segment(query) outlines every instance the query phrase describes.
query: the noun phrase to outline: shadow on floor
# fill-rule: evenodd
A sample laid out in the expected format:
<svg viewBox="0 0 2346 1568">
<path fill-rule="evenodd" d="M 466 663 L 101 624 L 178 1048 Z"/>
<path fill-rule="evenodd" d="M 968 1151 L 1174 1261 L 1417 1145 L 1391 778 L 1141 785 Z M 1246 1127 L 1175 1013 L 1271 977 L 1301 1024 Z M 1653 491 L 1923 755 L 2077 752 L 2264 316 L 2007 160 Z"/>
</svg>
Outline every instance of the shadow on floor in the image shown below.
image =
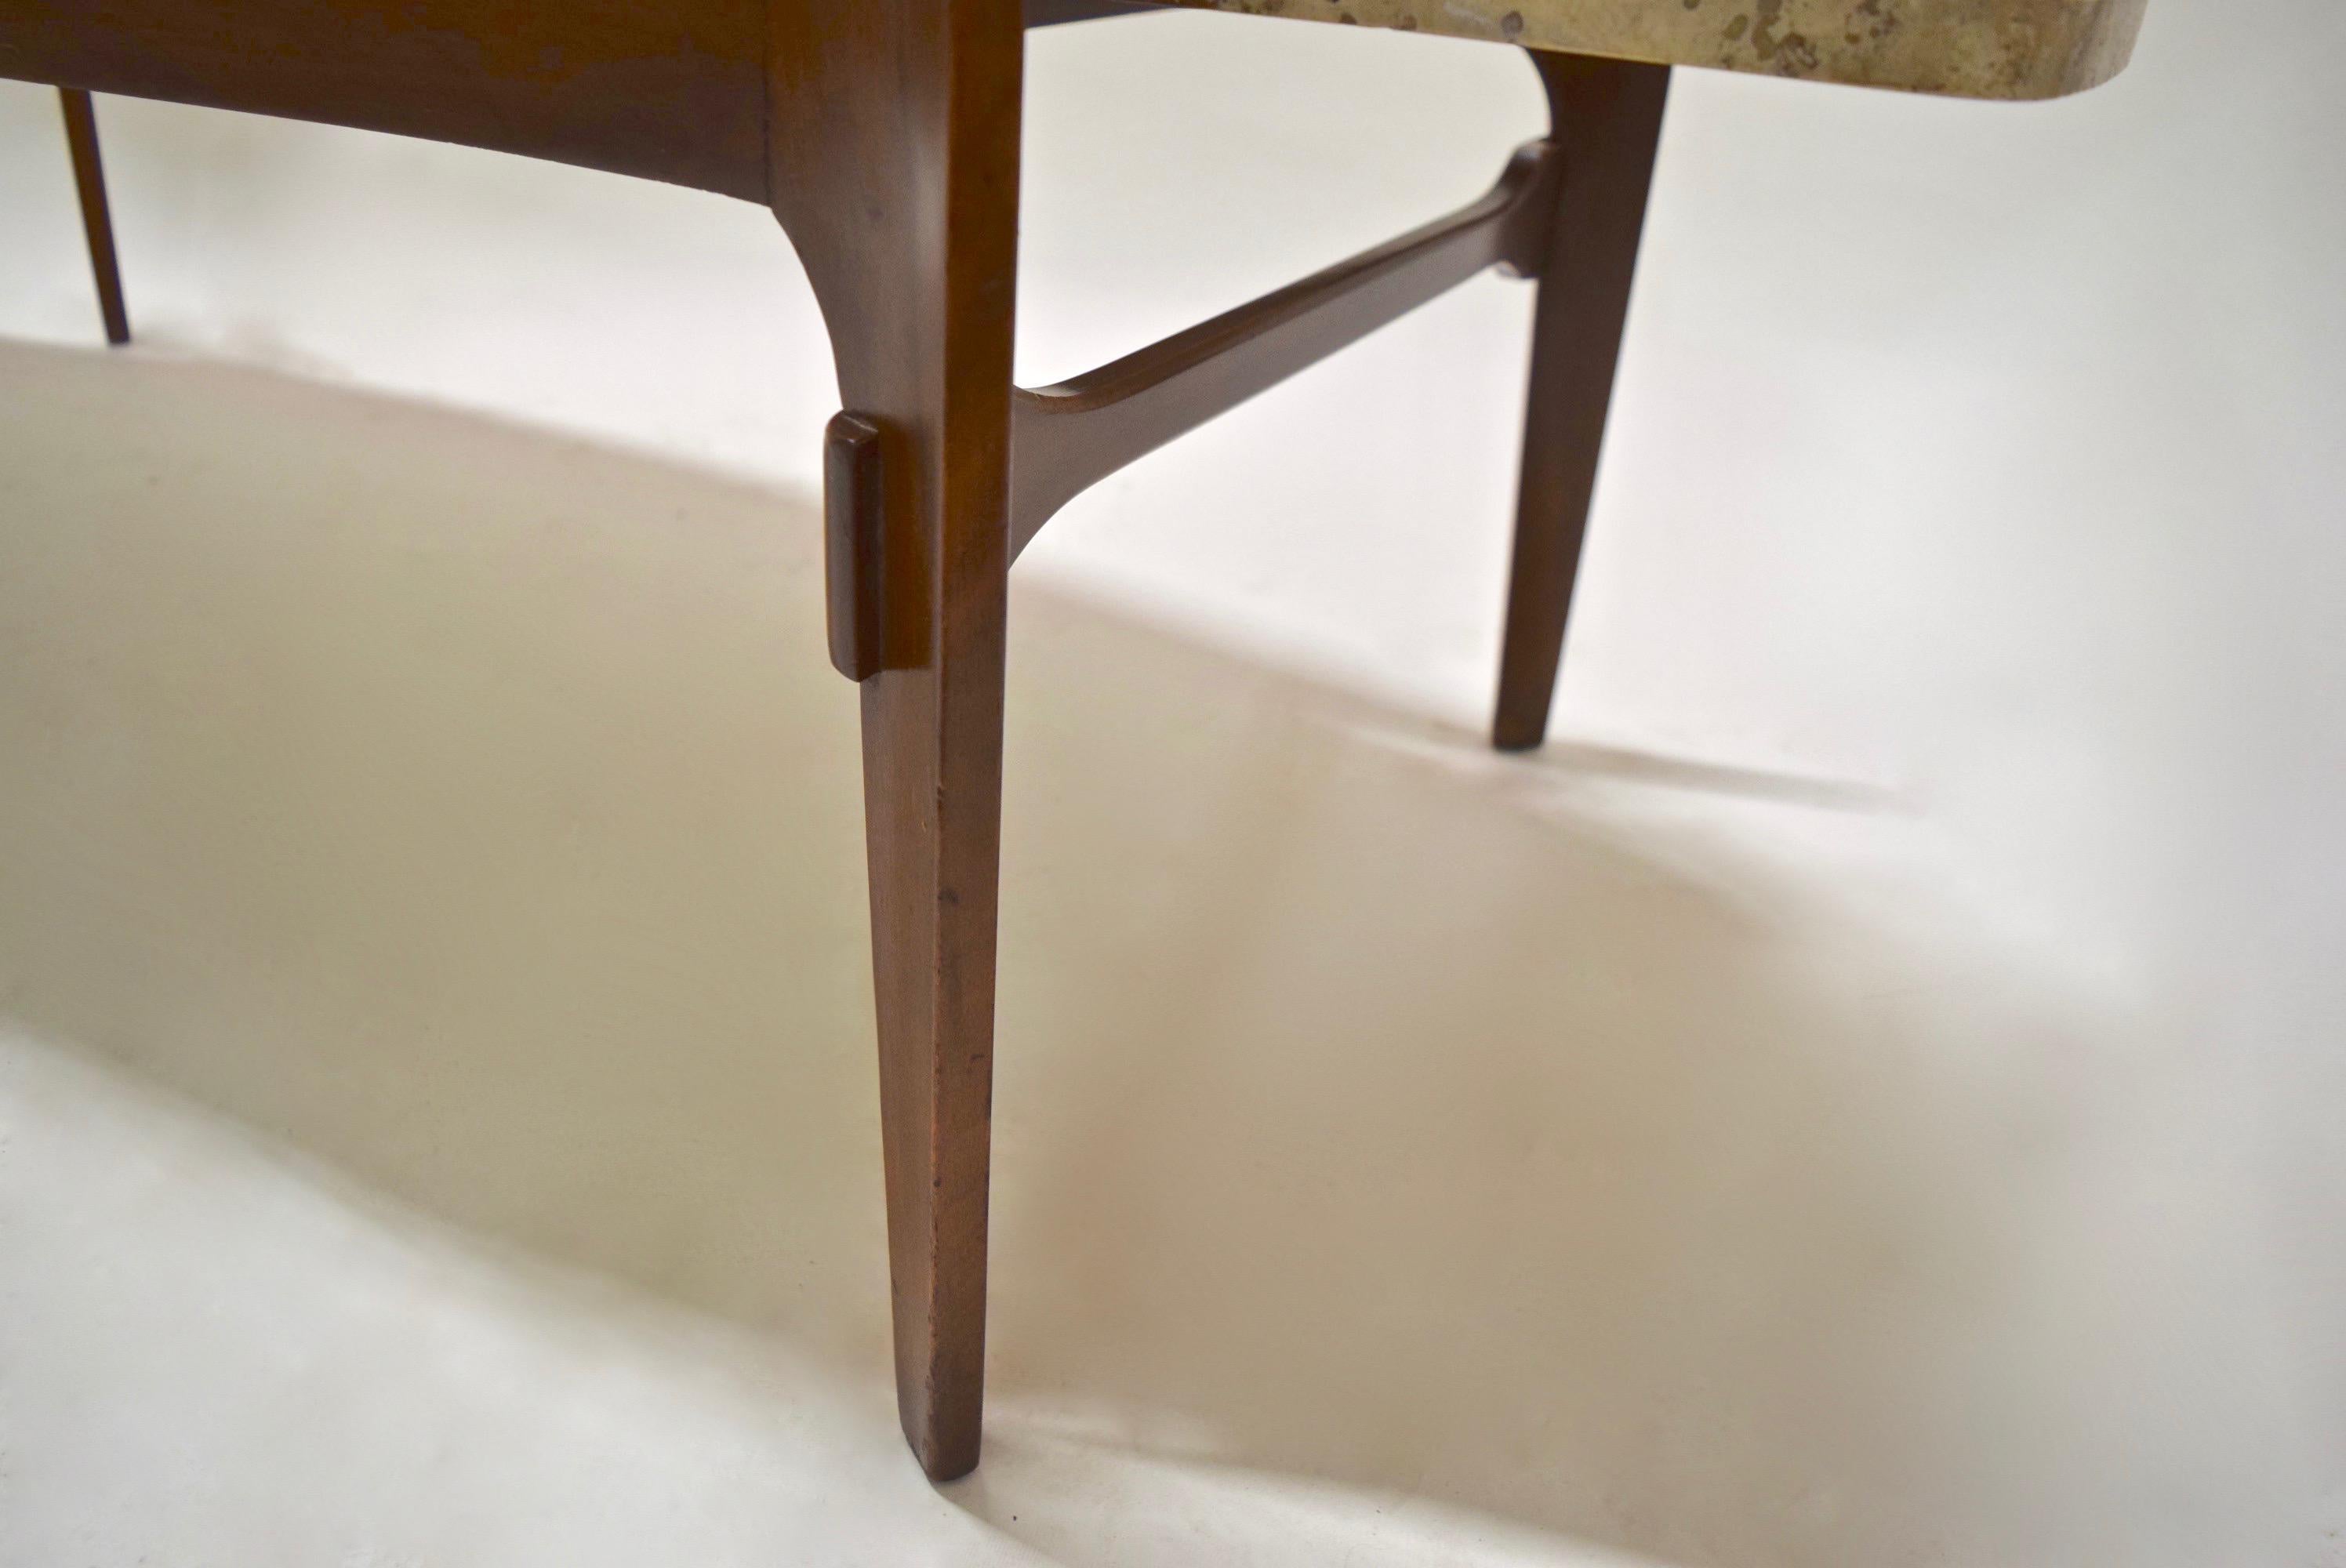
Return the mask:
<svg viewBox="0 0 2346 1568">
<path fill-rule="evenodd" d="M 1380 738 L 1415 724 L 1046 593 L 1015 595 L 998 1091 L 993 1459 L 957 1495 L 976 1513 L 1070 1561 L 1154 1561 L 1099 1546 L 1081 1456 L 1113 1450 L 1275 1471 L 1452 1504 L 1679 1562 L 1876 1562 L 1919 1549 L 1952 1383 L 2004 1378 L 1988 1341 L 2027 1258 L 2030 1161 L 1995 1140 L 1994 1082 L 1964 1041 L 2069 1029 L 2056 1008 L 1935 1007 L 1894 941 L 1716 835 L 1546 801 L 1462 736 L 1412 748 Z M 495 1244 L 589 1268 L 818 1348 L 882 1394 L 885 1302 L 852 694 L 822 655 L 818 523 L 807 503 L 536 433 L 245 372 L 0 347 L 0 382 L 16 389 L 0 484 L 0 1009 L 143 1073 Z M 1566 745 L 1540 768 L 1829 805 L 1867 805 L 1851 791 Z"/>
</svg>

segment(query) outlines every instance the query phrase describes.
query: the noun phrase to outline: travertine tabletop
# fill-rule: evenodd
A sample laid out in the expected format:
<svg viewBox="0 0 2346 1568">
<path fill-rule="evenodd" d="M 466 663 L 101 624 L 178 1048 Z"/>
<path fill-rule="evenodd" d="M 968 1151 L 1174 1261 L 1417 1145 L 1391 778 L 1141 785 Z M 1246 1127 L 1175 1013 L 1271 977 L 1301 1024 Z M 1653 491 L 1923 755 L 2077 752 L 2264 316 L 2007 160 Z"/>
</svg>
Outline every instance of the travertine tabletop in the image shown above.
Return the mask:
<svg viewBox="0 0 2346 1568">
<path fill-rule="evenodd" d="M 2084 90 L 2114 76 L 2127 64 L 2147 0 L 1177 0 L 1194 6 L 1476 37 L 1563 51 L 1985 98 L 2047 98 Z"/>
</svg>

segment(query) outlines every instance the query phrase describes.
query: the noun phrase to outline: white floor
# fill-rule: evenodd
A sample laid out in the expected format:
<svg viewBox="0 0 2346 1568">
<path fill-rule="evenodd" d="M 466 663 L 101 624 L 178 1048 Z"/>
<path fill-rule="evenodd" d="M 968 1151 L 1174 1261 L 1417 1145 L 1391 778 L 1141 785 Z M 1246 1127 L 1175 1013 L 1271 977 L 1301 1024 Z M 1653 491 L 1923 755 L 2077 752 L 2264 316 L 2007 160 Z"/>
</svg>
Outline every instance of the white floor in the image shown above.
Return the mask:
<svg viewBox="0 0 2346 1568">
<path fill-rule="evenodd" d="M 802 281 L 770 219 L 717 199 L 453 149 L 109 99 L 101 107 L 138 348 L 100 352 L 51 96 L 0 97 L 0 1562 L 15 1564 L 1188 1563 L 2346 1564 L 2346 13 L 2315 0 L 2157 1 L 2134 73 L 2069 104 L 1988 107 L 1696 75 L 1678 83 L 1555 745 L 1527 762 L 1484 752 L 1526 294 L 1480 282 L 1114 482 L 1063 515 L 1020 568 L 1013 657 L 988 1460 L 973 1481 L 933 1491 L 900 1451 L 890 1395 L 852 695 L 822 660 L 812 476 L 830 369 Z M 1182 15 L 1058 30 L 1034 50 L 1023 372 L 1038 380 L 1105 358 L 1463 200 L 1538 123 L 1530 74 L 1503 50 L 1236 17 Z"/>
</svg>

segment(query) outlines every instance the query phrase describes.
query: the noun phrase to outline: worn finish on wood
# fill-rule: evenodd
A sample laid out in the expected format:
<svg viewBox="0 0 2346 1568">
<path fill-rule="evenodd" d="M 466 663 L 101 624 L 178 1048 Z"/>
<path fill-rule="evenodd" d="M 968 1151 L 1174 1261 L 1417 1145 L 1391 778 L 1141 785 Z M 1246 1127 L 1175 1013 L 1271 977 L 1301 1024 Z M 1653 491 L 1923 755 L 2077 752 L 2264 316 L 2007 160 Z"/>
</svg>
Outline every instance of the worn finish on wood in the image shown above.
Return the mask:
<svg viewBox="0 0 2346 1568">
<path fill-rule="evenodd" d="M 1520 150 L 1489 194 L 1452 215 L 1072 381 L 1014 395 L 1013 547 L 1020 550 L 1052 514 L 1085 489 L 1191 429 L 1253 397 L 1496 263 L 1527 276 L 1537 270 L 1563 166 L 1545 142 Z"/>
<path fill-rule="evenodd" d="M 1560 188 L 1535 311 L 1531 373 L 1494 743 L 1507 751 L 1537 748 L 1545 737 L 1608 412 L 1668 90 L 1668 67 L 1534 54 L 1551 107 L 1552 133 L 1569 173 Z"/>
<path fill-rule="evenodd" d="M 1437 33 L 1515 44 L 1529 48 L 1994 99 L 2049 98 L 2086 90 L 2117 74 L 2128 62 L 2147 0 L 1173 0 L 1197 7 Z"/>
<path fill-rule="evenodd" d="M 88 92 L 69 88 L 61 90 L 61 101 L 82 219 L 107 339 L 110 345 L 120 346 L 129 342 L 130 332 L 107 199 L 94 107 Z"/>
</svg>

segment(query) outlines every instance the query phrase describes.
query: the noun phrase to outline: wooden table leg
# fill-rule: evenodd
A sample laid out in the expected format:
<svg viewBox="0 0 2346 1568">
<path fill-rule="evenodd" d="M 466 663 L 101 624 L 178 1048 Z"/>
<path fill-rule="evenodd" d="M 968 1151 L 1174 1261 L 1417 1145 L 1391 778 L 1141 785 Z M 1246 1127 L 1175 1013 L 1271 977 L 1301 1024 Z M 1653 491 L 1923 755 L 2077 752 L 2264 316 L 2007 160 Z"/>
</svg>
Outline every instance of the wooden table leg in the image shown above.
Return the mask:
<svg viewBox="0 0 2346 1568">
<path fill-rule="evenodd" d="M 1493 741 L 1501 750 L 1533 750 L 1545 738 L 1603 440 L 1667 94 L 1668 66 L 1534 53 L 1552 107 L 1552 139 L 1563 148 L 1566 166 L 1537 291 L 1517 518 Z"/>
<path fill-rule="evenodd" d="M 906 1435 L 926 1472 L 942 1481 L 967 1472 L 978 1461 L 983 1389 L 1003 689 L 1003 597 L 998 576 L 992 585 L 968 584 L 941 624 L 937 669 L 884 673 L 863 685 L 865 789 L 899 1408 Z"/>
<path fill-rule="evenodd" d="M 838 482 L 878 490 L 834 497 L 837 613 L 872 618 L 833 644 L 860 684 L 898 1405 L 908 1441 L 933 1480 L 965 1474 L 978 1461 L 984 1372 L 987 1214 L 1006 589 L 1010 554 L 1008 463 L 1023 38 L 1020 0 L 860 0 L 853 6 L 779 7 L 771 13 L 773 205 L 805 265 L 831 330 L 848 418 L 834 423 L 833 443 L 852 440 Z"/>
<path fill-rule="evenodd" d="M 128 343 L 130 334 L 107 200 L 94 108 L 89 92 L 61 87 L 60 94 L 70 153 L 90 259 L 108 343 L 118 346 Z"/>
</svg>

